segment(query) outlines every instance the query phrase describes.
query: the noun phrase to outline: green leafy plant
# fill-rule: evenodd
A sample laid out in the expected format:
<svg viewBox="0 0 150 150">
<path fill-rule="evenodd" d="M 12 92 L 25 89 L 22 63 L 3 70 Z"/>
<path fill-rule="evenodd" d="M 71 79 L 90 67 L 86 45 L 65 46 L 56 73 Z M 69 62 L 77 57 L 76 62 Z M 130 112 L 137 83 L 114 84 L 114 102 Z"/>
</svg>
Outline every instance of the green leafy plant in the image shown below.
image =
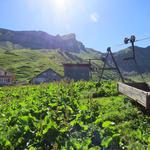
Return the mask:
<svg viewBox="0 0 150 150">
<path fill-rule="evenodd" d="M 124 101 L 125 97 L 119 94 L 116 88 L 116 82 L 104 81 L 100 84 L 93 82 L 74 82 L 68 83 L 64 81 L 60 83 L 42 84 L 38 86 L 29 86 L 7 87 L 0 88 L 0 149 L 4 150 L 9 149 L 28 149 L 32 150 L 37 149 L 70 149 L 74 150 L 79 149 L 91 149 L 89 150 L 96 149 L 134 149 L 134 147 L 137 149 L 148 149 L 150 142 L 150 126 L 149 128 L 150 117 L 144 114 L 139 110 L 128 100 Z M 93 94 L 98 92 L 103 91 L 104 95 L 96 95 L 97 98 L 93 98 Z"/>
</svg>

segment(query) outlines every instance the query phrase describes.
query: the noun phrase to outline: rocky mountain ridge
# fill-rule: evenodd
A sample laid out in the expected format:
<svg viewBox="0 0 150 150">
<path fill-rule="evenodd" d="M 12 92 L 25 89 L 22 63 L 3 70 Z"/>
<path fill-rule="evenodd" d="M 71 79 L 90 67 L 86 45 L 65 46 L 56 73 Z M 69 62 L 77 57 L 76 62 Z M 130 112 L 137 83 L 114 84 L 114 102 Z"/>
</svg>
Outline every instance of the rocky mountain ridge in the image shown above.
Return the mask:
<svg viewBox="0 0 150 150">
<path fill-rule="evenodd" d="M 42 31 L 14 31 L 6 29 L 4 29 L 0 28 L 0 42 L 4 43 L 5 42 L 10 42 L 14 44 L 16 44 L 23 48 L 36 49 L 60 49 L 66 51 L 76 51 L 74 52 L 84 51 L 85 49 L 85 47 L 82 42 L 76 40 L 76 35 L 73 33 L 72 33 L 65 35 L 62 36 L 58 35 L 54 36 Z"/>
</svg>

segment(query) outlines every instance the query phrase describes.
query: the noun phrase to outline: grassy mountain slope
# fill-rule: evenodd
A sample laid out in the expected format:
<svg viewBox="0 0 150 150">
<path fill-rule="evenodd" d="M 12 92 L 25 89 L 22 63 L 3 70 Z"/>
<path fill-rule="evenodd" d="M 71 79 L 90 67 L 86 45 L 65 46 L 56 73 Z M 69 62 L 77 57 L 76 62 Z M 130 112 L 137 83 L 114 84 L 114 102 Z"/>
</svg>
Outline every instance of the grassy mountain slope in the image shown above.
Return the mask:
<svg viewBox="0 0 150 150">
<path fill-rule="evenodd" d="M 17 46 L 9 42 L 7 42 L 3 47 L 1 43 L 0 54 L 0 67 L 5 69 L 8 70 L 16 75 L 17 82 L 18 81 L 29 81 L 30 79 L 46 69 L 51 68 L 62 75 L 63 75 L 63 63 L 84 63 L 88 62 L 88 59 L 96 58 L 100 58 L 103 54 L 99 52 L 92 49 L 87 49 L 83 51 L 78 52 L 68 52 L 61 50 L 57 49 L 53 50 L 47 49 L 34 50 L 30 49 L 21 49 Z M 141 80 L 140 76 L 138 76 L 135 64 L 132 60 L 128 61 L 124 61 L 123 59 L 133 55 L 132 54 L 131 48 L 128 48 L 115 53 L 114 54 L 114 55 L 119 66 L 121 70 L 124 74 L 124 77 L 129 77 L 129 74 L 134 81 L 139 81 Z M 145 77 L 146 81 L 150 81 L 149 76 L 150 78 L 150 73 L 149 75 L 150 69 L 150 50 L 149 52 L 150 47 L 144 48 L 142 48 L 136 47 L 136 56 L 138 65 L 143 73 L 144 78 Z M 105 71 L 105 78 L 111 79 L 118 79 L 118 78 L 117 74 L 110 71 Z M 102 61 L 98 60 L 96 61 L 92 61 L 93 66 L 100 66 L 102 65 Z M 111 60 L 109 63 L 112 64 Z"/>
<path fill-rule="evenodd" d="M 39 50 L 21 49 L 11 49 L 10 47 L 6 47 L 4 48 L 0 48 L 0 67 L 2 68 L 10 71 L 16 75 L 16 79 L 19 81 L 28 81 L 33 77 L 43 71 L 49 68 L 51 68 L 62 75 L 63 75 L 63 63 L 86 63 L 87 60 L 85 59 L 94 58 L 100 58 L 101 54 L 102 53 L 89 49 L 87 51 L 83 51 L 79 53 L 62 51 L 63 50 L 49 50 L 43 49 Z M 98 61 L 97 64 L 100 64 Z"/>
</svg>

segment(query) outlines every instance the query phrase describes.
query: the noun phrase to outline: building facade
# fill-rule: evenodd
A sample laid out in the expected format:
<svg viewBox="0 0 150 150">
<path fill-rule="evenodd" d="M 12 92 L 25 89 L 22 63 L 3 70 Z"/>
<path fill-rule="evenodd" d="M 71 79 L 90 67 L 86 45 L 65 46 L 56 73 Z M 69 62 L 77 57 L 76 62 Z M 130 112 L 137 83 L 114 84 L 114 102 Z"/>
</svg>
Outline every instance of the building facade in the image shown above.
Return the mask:
<svg viewBox="0 0 150 150">
<path fill-rule="evenodd" d="M 53 70 L 49 68 L 49 69 L 46 70 L 33 78 L 29 81 L 29 83 L 34 84 L 47 83 L 56 81 L 60 81 L 62 78 L 62 76 L 57 73 Z"/>
<path fill-rule="evenodd" d="M 3 70 L 4 69 L 0 69 L 0 86 L 11 85 L 13 84 L 15 80 L 15 76 L 11 73 Z"/>
<path fill-rule="evenodd" d="M 83 80 L 87 81 L 90 80 L 90 64 L 63 64 L 64 68 L 64 74 L 65 78 L 69 79 L 73 79 L 75 81 Z"/>
</svg>

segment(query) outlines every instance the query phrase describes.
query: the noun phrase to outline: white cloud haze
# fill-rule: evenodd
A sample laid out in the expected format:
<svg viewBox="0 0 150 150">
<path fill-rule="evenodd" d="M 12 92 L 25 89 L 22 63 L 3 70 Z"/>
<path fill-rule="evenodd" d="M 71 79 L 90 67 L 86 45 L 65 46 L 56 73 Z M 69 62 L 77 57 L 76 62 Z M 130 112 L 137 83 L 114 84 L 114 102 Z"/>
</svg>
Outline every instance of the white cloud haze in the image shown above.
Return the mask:
<svg viewBox="0 0 150 150">
<path fill-rule="evenodd" d="M 99 14 L 96 12 L 94 12 L 90 14 L 90 20 L 93 22 L 97 23 L 99 20 Z"/>
</svg>

